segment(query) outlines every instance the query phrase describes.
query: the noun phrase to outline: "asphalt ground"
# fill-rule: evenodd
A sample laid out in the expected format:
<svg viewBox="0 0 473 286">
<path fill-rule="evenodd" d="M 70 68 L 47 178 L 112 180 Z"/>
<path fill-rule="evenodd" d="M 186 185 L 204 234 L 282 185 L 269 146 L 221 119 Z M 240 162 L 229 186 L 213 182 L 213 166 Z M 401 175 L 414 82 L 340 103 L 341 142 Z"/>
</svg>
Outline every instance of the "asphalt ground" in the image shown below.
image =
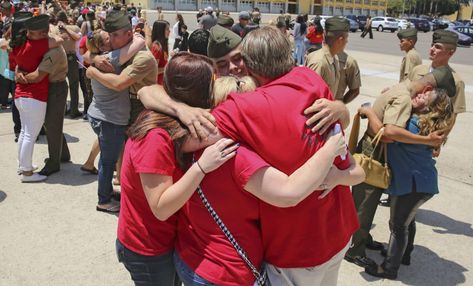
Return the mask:
<svg viewBox="0 0 473 286">
<path fill-rule="evenodd" d="M 61 172 L 50 176 L 46 182 L 38 184 L 22 184 L 16 172 L 17 158 L 17 144 L 15 144 L 10 110 L 0 111 L 0 140 L 2 163 L 0 167 L 0 286 L 47 285 L 132 285 L 128 272 L 117 261 L 114 249 L 116 235 L 117 217 L 95 211 L 97 196 L 97 177 L 82 173 L 79 169 L 87 157 L 95 137 L 88 123 L 80 119 L 65 119 L 64 130 L 71 152 L 72 162 L 61 165 Z M 459 115 L 456 125 L 437 162 L 440 194 L 423 205 L 417 216 L 417 234 L 411 266 L 401 266 L 397 281 L 382 280 L 366 275 L 360 267 L 343 261 L 340 271 L 339 285 L 404 285 L 429 286 L 473 285 L 473 260 L 472 256 L 473 242 L 473 151 L 470 144 L 473 140 L 471 125 L 473 121 L 473 70 L 471 64 L 457 64 L 463 61 L 463 56 L 455 54 L 452 66 L 460 73 L 466 84 L 467 112 Z M 376 53 L 356 50 L 356 44 L 381 43 L 385 37 L 395 36 L 388 33 L 378 35 L 376 31 L 374 40 L 351 37 L 348 51 L 358 62 L 361 69 L 362 81 L 361 95 L 348 107 L 352 115 L 363 102 L 372 102 L 383 88 L 396 83 L 402 54 Z M 387 243 L 389 236 L 388 222 L 389 208 L 380 207 L 376 215 L 372 232 L 375 239 Z M 45 136 L 40 136 L 34 151 L 33 162 L 41 167 L 47 155 L 47 144 Z M 371 251 L 367 254 L 379 262 L 383 260 L 379 254 Z M 423 53 L 424 63 L 429 62 Z"/>
</svg>

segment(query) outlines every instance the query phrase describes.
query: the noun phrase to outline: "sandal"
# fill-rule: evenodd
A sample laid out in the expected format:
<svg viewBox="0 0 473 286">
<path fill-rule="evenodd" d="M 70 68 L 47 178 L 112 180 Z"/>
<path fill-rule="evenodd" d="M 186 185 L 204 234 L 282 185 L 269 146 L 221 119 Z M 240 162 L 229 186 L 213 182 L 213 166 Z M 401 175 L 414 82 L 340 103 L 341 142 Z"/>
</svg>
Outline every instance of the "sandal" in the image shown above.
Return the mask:
<svg viewBox="0 0 473 286">
<path fill-rule="evenodd" d="M 119 213 L 120 211 L 120 203 L 112 200 L 111 203 L 108 204 L 109 206 L 105 208 L 97 206 L 96 205 L 96 210 L 101 212 L 110 213 Z"/>
<path fill-rule="evenodd" d="M 81 171 L 95 175 L 98 175 L 98 171 L 94 166 L 93 169 L 88 169 L 83 166 L 81 166 L 80 169 Z"/>
</svg>

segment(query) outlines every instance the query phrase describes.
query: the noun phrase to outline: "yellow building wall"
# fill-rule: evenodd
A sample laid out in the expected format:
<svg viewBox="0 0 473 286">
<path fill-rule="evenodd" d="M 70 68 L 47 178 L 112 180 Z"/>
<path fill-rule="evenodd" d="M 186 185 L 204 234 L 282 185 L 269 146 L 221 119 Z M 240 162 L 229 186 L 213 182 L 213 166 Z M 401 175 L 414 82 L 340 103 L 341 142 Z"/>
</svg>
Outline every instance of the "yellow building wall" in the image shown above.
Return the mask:
<svg viewBox="0 0 473 286">
<path fill-rule="evenodd" d="M 300 13 L 303 14 L 310 14 L 311 12 L 311 6 L 313 1 L 311 0 L 299 0 L 299 5 Z"/>
<path fill-rule="evenodd" d="M 460 20 L 468 20 L 472 18 L 473 6 L 463 6 L 462 4 L 460 12 Z M 455 13 L 448 16 L 446 17 L 451 21 L 455 21 L 457 18 L 457 12 L 455 12 Z"/>
</svg>

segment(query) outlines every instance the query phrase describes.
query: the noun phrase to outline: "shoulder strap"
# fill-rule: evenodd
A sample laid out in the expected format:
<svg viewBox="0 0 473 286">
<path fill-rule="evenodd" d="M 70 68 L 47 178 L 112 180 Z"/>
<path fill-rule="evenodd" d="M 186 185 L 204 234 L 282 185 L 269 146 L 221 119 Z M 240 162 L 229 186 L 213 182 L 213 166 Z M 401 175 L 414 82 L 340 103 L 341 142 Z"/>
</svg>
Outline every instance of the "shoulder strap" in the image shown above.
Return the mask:
<svg viewBox="0 0 473 286">
<path fill-rule="evenodd" d="M 247 256 L 245 251 L 241 247 L 213 208 L 210 204 L 202 190 L 203 189 L 199 186 L 197 189 L 198 194 L 202 201 L 205 206 L 212 217 L 236 251 L 251 270 L 259 286 L 265 285 L 266 281 L 266 275 L 261 275 L 259 271 L 256 268 L 251 262 Z"/>
<path fill-rule="evenodd" d="M 360 116 L 357 111 L 354 117 L 350 134 L 348 145 L 348 149 L 351 154 L 354 154 L 356 149 L 358 139 L 359 135 L 360 123 Z"/>
</svg>

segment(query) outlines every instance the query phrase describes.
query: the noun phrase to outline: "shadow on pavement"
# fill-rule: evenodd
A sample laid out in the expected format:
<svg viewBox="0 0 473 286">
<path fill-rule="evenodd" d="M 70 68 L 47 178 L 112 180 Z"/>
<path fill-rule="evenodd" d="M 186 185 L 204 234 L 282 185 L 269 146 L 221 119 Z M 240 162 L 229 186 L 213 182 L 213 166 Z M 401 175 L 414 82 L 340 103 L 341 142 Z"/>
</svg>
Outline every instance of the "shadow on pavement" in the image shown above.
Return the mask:
<svg viewBox="0 0 473 286">
<path fill-rule="evenodd" d="M 70 135 L 66 133 L 64 133 L 64 135 L 66 139 L 67 143 L 76 143 L 80 141 L 81 140 L 77 137 Z M 39 135 L 38 140 L 37 139 L 36 144 L 47 144 L 47 140 L 46 135 Z"/>
<path fill-rule="evenodd" d="M 0 192 L 0 203 L 4 201 L 6 199 L 7 195 L 5 192 L 1 191 Z"/>
<path fill-rule="evenodd" d="M 86 173 L 80 170 L 81 164 L 69 163 L 61 164 L 61 170 L 57 173 L 50 176 L 48 178 L 45 182 L 47 184 L 57 184 L 75 186 L 86 185 L 98 180 L 97 179 L 97 175 L 93 175 L 88 173 Z"/>
<path fill-rule="evenodd" d="M 453 261 L 440 257 L 434 252 L 423 246 L 415 245 L 414 252 L 412 253 L 411 264 L 410 266 L 403 266 L 399 269 L 397 281 L 401 281 L 403 285 L 422 286 L 435 286 L 456 285 L 463 284 L 466 280 L 465 275 L 462 273 L 469 271 L 465 267 Z M 359 274 L 368 282 L 383 280 L 380 278 L 374 277 L 363 272 Z"/>
<path fill-rule="evenodd" d="M 434 227 L 433 231 L 440 234 L 451 234 L 464 235 L 469 237 L 473 237 L 473 229 L 470 223 L 462 222 L 451 218 L 443 214 L 434 211 L 421 209 L 417 213 L 416 218 L 416 222 L 428 225 Z"/>
</svg>

